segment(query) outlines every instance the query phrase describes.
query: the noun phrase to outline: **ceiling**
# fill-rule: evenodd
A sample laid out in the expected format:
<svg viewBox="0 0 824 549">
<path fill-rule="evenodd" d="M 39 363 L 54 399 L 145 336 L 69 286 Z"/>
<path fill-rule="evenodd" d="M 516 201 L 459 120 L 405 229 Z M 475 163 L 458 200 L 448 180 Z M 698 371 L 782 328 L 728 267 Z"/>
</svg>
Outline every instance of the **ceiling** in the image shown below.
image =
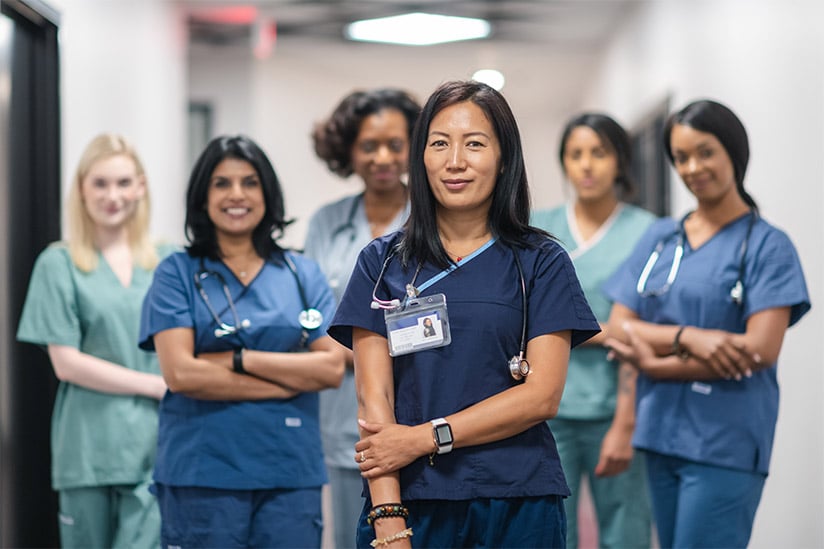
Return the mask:
<svg viewBox="0 0 824 549">
<path fill-rule="evenodd" d="M 327 0 L 253 0 L 246 2 L 235 0 L 180 0 L 188 16 L 190 39 L 194 44 L 229 45 L 252 41 L 262 29 L 280 39 L 302 37 L 331 42 L 345 41 L 343 31 L 346 24 L 353 21 L 419 11 L 448 15 L 484 18 L 491 22 L 493 30 L 490 39 L 525 43 L 558 44 L 578 49 L 596 49 L 602 46 L 620 21 L 643 0 Z"/>
</svg>

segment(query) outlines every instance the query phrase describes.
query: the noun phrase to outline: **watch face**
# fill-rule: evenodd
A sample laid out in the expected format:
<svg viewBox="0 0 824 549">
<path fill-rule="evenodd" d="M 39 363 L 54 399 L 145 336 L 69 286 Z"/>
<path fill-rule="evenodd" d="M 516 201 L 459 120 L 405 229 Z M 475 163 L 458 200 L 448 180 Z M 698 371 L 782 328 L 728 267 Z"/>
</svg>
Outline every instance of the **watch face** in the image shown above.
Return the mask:
<svg viewBox="0 0 824 549">
<path fill-rule="evenodd" d="M 437 426 L 434 430 L 438 445 L 441 446 L 451 444 L 453 441 L 451 427 L 447 424 Z"/>
</svg>

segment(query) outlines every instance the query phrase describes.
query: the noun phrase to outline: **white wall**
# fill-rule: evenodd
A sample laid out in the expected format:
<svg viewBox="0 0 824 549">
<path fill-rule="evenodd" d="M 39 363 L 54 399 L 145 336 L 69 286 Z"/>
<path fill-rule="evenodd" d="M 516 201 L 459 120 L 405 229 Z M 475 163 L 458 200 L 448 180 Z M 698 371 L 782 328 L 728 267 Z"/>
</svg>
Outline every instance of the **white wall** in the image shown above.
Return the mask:
<svg viewBox="0 0 824 549">
<path fill-rule="evenodd" d="M 152 231 L 158 238 L 182 243 L 183 225 L 185 162 L 186 85 L 185 70 L 187 37 L 183 17 L 173 3 L 162 0 L 53 0 L 49 3 L 61 12 L 60 41 L 63 172 L 64 188 L 66 192 L 83 149 L 94 136 L 102 132 L 120 133 L 133 142 L 147 172 L 152 201 Z"/>
<path fill-rule="evenodd" d="M 798 248 L 814 308 L 785 338 L 779 369 L 782 396 L 771 470 L 756 519 L 751 547 L 824 547 L 824 453 L 821 446 L 824 423 L 822 360 L 822 297 L 824 174 L 824 4 L 811 0 L 695 0 L 688 2 L 649 2 L 623 27 L 606 52 L 583 104 L 604 108 L 630 121 L 643 115 L 644 111 L 670 95 L 674 110 L 699 97 L 712 97 L 730 106 L 743 120 L 750 136 L 751 158 L 745 184 L 759 205 L 765 218 L 786 231 Z M 674 211 L 679 215 L 693 207 L 692 199 L 674 173 Z"/>
</svg>

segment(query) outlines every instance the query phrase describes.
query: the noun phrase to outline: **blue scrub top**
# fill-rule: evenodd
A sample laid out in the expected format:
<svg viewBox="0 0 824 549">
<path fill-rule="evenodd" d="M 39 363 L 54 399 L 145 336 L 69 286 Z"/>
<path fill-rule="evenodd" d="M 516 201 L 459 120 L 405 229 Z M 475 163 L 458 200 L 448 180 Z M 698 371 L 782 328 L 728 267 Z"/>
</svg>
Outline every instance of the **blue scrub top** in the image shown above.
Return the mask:
<svg viewBox="0 0 824 549">
<path fill-rule="evenodd" d="M 398 424 L 418 425 L 459 411 L 516 385 L 506 363 L 518 353 L 522 325 L 521 284 L 512 249 L 498 242 L 422 292 L 421 296 L 445 293 L 451 330 L 451 345 L 394 357 L 395 413 Z M 501 498 L 569 494 L 553 438 L 545 421 L 521 433 L 501 441 L 463 448 L 435 457 L 434 468 L 426 455 L 400 470 L 401 494 L 404 500 L 431 499 L 462 500 L 487 497 Z M 574 346 L 600 331 L 584 296 L 569 257 L 557 243 L 537 235 L 530 239 L 536 248 L 516 250 L 522 263 L 529 301 L 527 338 L 570 329 Z M 352 327 L 358 326 L 386 337 L 383 311 L 371 309 L 373 289 L 389 249 L 399 240 L 400 232 L 373 241 L 362 251 L 329 333 L 344 345 L 352 347 Z M 397 256 L 390 261 L 375 293 L 379 299 L 402 298 L 417 265 L 405 269 Z M 417 286 L 439 273 L 440 269 L 426 263 L 416 279 Z"/>
<path fill-rule="evenodd" d="M 223 489 L 260 489 L 317 487 L 326 482 L 319 431 L 317 393 L 302 393 L 293 398 L 252 401 L 207 401 L 167 392 L 161 403 L 155 481 L 168 485 L 209 487 Z M 153 335 L 177 327 L 193 328 L 195 335 L 195 353 L 226 351 L 237 347 L 274 352 L 300 351 L 301 328 L 297 318 L 303 306 L 295 277 L 280 258 L 273 254 L 253 281 L 245 287 L 223 262 L 191 257 L 184 251 L 169 257 L 159 265 L 143 304 L 139 344 L 146 350 L 154 350 Z M 250 321 L 251 325 L 237 334 L 219 338 L 215 336 L 216 323 L 194 283 L 195 275 L 203 271 L 220 273 L 225 281 L 240 319 Z M 333 296 L 317 264 L 301 255 L 287 252 L 294 263 L 309 305 L 324 314 L 324 324 L 310 333 L 307 344 L 324 335 L 335 308 Z M 219 277 L 212 274 L 202 280 L 202 285 L 221 320 L 230 325 L 236 324 Z"/>
<path fill-rule="evenodd" d="M 641 239 L 630 257 L 606 283 L 604 289 L 609 297 L 633 310 L 641 320 L 666 325 L 682 325 L 744 333 L 749 316 L 768 308 L 791 307 L 790 327 L 811 308 L 804 277 L 796 250 L 786 234 L 758 217 L 754 221 L 746 252 L 743 278 L 744 292 L 743 307 L 733 302 L 730 292 L 738 277 L 742 244 L 746 236 L 751 217 L 747 214 L 729 223 L 698 249 L 692 249 L 684 237 L 684 253 L 676 278 L 667 292 L 659 296 L 641 297 L 635 289 L 640 274 L 657 243 L 663 243 L 663 250 L 647 281 L 646 291 L 664 287 L 679 238 L 680 223 L 672 218 L 658 220 Z M 703 463 L 762 473 L 768 472 L 778 408 L 779 394 L 775 364 L 741 380 L 683 381 L 656 381 L 642 374 L 638 377 L 636 427 L 633 442 L 636 447 Z"/>
</svg>

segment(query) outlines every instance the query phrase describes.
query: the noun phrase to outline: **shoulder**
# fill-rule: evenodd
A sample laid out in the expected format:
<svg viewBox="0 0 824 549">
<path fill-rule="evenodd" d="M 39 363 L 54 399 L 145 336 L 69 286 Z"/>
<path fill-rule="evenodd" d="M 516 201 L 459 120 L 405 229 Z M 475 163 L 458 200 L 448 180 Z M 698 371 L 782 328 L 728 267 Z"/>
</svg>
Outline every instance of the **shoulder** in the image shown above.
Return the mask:
<svg viewBox="0 0 824 549">
<path fill-rule="evenodd" d="M 38 255 L 35 264 L 35 269 L 46 269 L 47 274 L 63 273 L 69 270 L 74 270 L 75 268 L 69 252 L 68 245 L 65 241 L 58 241 L 50 244 Z"/>
<path fill-rule="evenodd" d="M 179 246 L 164 240 L 159 240 L 154 243 L 154 247 L 156 252 L 158 256 L 161 260 L 174 253 L 181 251 L 181 247 Z"/>
<path fill-rule="evenodd" d="M 310 223 L 325 223 L 327 224 L 336 223 L 347 218 L 353 206 L 361 198 L 361 193 L 350 195 L 335 201 L 325 204 L 313 213 L 310 219 Z"/>
<path fill-rule="evenodd" d="M 623 218 L 636 222 L 642 222 L 648 225 L 653 223 L 658 218 L 652 213 L 647 210 L 635 205 L 624 203 L 620 216 Z"/>
<path fill-rule="evenodd" d="M 778 253 L 795 254 L 796 252 L 794 244 L 788 234 L 781 229 L 773 225 L 759 216 L 753 225 L 752 232 L 751 243 L 750 244 L 769 253 Z"/>
<path fill-rule="evenodd" d="M 558 224 L 565 223 L 566 219 L 566 205 L 562 205 L 553 208 L 537 210 L 533 211 L 530 218 L 531 225 L 547 230 L 549 228 L 558 226 Z"/>
</svg>

